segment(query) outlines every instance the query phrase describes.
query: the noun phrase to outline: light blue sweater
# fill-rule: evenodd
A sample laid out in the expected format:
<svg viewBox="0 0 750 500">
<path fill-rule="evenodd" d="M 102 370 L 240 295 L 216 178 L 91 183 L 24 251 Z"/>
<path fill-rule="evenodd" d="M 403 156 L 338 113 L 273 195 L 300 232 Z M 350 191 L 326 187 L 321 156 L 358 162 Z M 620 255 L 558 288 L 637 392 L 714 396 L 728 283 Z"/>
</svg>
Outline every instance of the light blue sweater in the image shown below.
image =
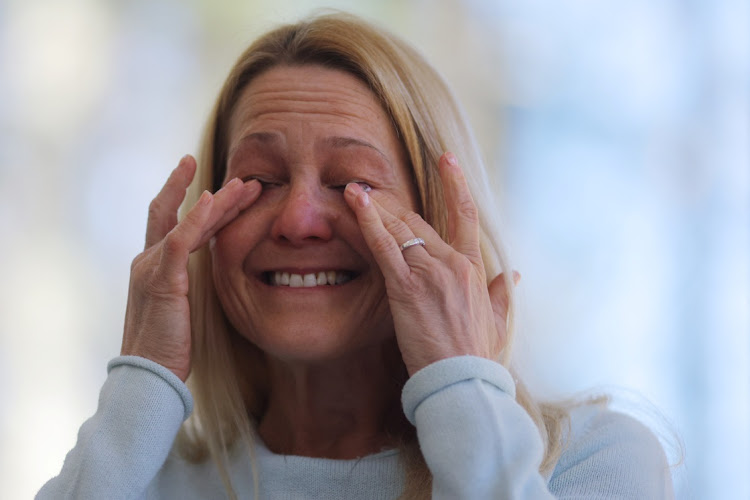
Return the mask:
<svg viewBox="0 0 750 500">
<path fill-rule="evenodd" d="M 416 426 L 420 446 L 433 476 L 433 499 L 508 499 L 589 498 L 648 499 L 673 498 L 671 476 L 663 450 L 652 433 L 632 418 L 596 407 L 583 407 L 573 411 L 571 431 L 566 435 L 566 448 L 550 477 L 544 477 L 537 471 L 544 452 L 540 435 L 528 414 L 515 401 L 515 385 L 509 373 L 501 365 L 482 358 L 466 356 L 438 361 L 415 374 L 404 387 L 402 401 L 407 418 Z M 110 361 L 108 377 L 101 391 L 97 413 L 82 425 L 75 448 L 68 453 L 60 474 L 45 484 L 36 499 L 214 499 L 227 497 L 213 462 L 188 464 L 171 449 L 179 427 L 192 411 L 192 398 L 187 388 L 170 370 L 143 358 L 124 356 Z M 385 451 L 356 460 L 337 460 L 277 455 L 258 443 L 255 449 L 261 499 L 394 499 L 402 492 L 404 477 L 398 450 Z M 231 481 L 239 498 L 252 498 L 253 488 L 248 450 L 239 449 L 232 458 Z"/>
</svg>

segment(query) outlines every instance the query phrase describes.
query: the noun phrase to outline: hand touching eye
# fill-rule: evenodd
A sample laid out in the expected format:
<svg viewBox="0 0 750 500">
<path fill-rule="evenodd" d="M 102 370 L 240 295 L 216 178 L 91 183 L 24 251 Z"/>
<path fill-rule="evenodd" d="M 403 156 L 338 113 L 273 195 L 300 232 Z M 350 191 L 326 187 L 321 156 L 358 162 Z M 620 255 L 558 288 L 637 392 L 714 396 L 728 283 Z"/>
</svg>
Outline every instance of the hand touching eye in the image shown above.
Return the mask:
<svg viewBox="0 0 750 500">
<path fill-rule="evenodd" d="M 361 187 L 364 192 L 369 192 L 373 189 L 371 187 L 368 183 L 361 181 L 353 180 L 346 183 L 347 184 L 336 185 L 330 186 L 333 188 L 342 192 L 344 192 L 346 187 L 349 183 L 354 183 Z"/>
<path fill-rule="evenodd" d="M 182 159 L 150 206 L 145 248 L 134 260 L 132 264 L 121 354 L 139 356 L 150 359 L 169 369 L 184 382 L 190 371 L 190 353 L 191 341 L 187 267 L 190 254 L 204 245 L 215 234 L 258 198 L 261 189 L 257 182 L 242 182 L 236 178 L 231 180 L 215 193 L 205 192 L 182 220 L 178 221 L 177 211 L 195 174 L 196 164 L 194 157 L 187 156 Z"/>
<path fill-rule="evenodd" d="M 445 358 L 462 355 L 472 355 L 497 360 L 506 343 L 505 324 L 507 312 L 507 286 L 502 273 L 488 285 L 480 248 L 478 215 L 464 176 L 453 155 L 447 152 L 439 160 L 439 171 L 445 194 L 448 213 L 448 242 L 442 240 L 435 230 L 416 213 L 405 208 L 381 193 L 366 194 L 356 183 L 350 184 L 345 193 L 348 204 L 355 213 L 364 237 L 384 276 L 398 343 L 408 372 L 412 374 L 429 364 Z"/>
<path fill-rule="evenodd" d="M 257 180 L 260 184 L 263 189 L 270 187 L 276 187 L 281 185 L 281 182 L 266 177 L 254 175 L 249 175 L 251 176 L 246 176 L 242 178 L 242 182 L 248 182 L 252 180 Z"/>
<path fill-rule="evenodd" d="M 267 177 L 255 175 L 250 175 L 242 178 L 243 183 L 253 180 L 257 180 L 263 188 L 282 186 L 282 182 L 277 181 Z M 358 184 L 366 193 L 372 190 L 371 186 L 366 182 L 357 180 L 352 180 L 342 184 L 332 184 L 328 186 L 343 193 L 348 183 L 352 182 Z"/>
</svg>

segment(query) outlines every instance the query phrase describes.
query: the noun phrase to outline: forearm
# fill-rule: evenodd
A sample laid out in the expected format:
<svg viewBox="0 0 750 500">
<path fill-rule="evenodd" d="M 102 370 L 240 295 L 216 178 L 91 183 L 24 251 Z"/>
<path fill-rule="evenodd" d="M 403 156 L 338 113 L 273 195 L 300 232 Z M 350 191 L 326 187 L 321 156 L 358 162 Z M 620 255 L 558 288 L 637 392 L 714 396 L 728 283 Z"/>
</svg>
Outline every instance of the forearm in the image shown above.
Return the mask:
<svg viewBox="0 0 750 500">
<path fill-rule="evenodd" d="M 60 474 L 46 483 L 37 495 L 37 499 L 82 498 L 137 498 L 141 496 L 166 459 L 181 424 L 192 410 L 192 399 L 187 389 L 177 377 L 168 370 L 150 361 L 135 357 L 118 357 L 109 364 L 109 375 L 101 391 L 97 412 L 83 424 L 79 432 L 76 445 L 67 455 Z"/>
<path fill-rule="evenodd" d="M 571 410 L 571 431 L 564 434 L 565 448 L 548 482 L 538 471 L 544 451 L 539 430 L 526 412 L 515 400 L 515 385 L 507 370 L 498 364 L 485 359 L 467 356 L 447 359 L 430 365 L 410 379 L 404 388 L 403 403 L 407 416 L 416 426 L 421 449 L 433 476 L 433 498 L 543 499 L 548 498 L 595 499 L 599 498 L 648 499 L 673 498 L 670 470 L 660 443 L 650 430 L 634 419 L 599 406 L 582 404 Z"/>
<path fill-rule="evenodd" d="M 543 455 L 543 445 L 537 428 L 525 410 L 515 401 L 513 380 L 505 369 L 491 361 L 473 357 L 458 357 L 434 363 L 415 375 L 404 389 L 404 406 L 408 416 L 416 426 L 421 449 L 433 476 L 433 498 L 529 498 L 540 499 L 553 497 L 538 469 Z"/>
</svg>

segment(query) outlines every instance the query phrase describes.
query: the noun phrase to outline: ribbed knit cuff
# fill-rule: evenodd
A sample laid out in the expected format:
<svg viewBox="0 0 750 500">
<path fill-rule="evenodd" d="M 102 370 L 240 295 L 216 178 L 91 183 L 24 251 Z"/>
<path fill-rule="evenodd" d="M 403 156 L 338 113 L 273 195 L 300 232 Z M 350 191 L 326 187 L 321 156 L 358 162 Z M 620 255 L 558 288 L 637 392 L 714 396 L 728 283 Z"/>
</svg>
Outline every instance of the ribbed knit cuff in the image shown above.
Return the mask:
<svg viewBox="0 0 750 500">
<path fill-rule="evenodd" d="M 402 394 L 402 403 L 406 417 L 412 424 L 416 426 L 415 413 L 417 408 L 425 399 L 451 385 L 467 380 L 480 379 L 494 385 L 515 399 L 515 384 L 512 377 L 506 368 L 494 361 L 476 356 L 457 356 L 438 361 L 427 366 L 418 371 L 406 382 Z"/>
<path fill-rule="evenodd" d="M 108 373 L 118 366 L 125 365 L 136 367 L 146 370 L 161 378 L 177 392 L 181 399 L 184 405 L 184 416 L 183 420 L 188 418 L 193 409 L 193 398 L 188 388 L 173 372 L 161 365 L 153 361 L 143 357 L 137 356 L 118 356 L 109 362 L 107 368 Z"/>
</svg>

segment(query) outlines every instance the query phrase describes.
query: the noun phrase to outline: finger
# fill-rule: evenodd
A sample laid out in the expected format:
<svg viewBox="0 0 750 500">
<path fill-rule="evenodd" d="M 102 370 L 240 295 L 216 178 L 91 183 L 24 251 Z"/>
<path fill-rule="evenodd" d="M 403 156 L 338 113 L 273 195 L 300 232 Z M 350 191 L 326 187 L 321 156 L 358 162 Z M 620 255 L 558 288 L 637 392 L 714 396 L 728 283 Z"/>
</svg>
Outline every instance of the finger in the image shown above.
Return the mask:
<svg viewBox="0 0 750 500">
<path fill-rule="evenodd" d="M 167 235 L 163 241 L 160 270 L 168 283 L 171 276 L 177 276 L 186 269 L 190 253 L 201 247 L 217 232 L 257 199 L 261 191 L 260 183 L 255 180 L 243 184 L 239 179 L 233 179 L 213 195 L 207 191 L 202 194 L 199 200 L 190 210 L 183 220 L 178 223 Z"/>
<path fill-rule="evenodd" d="M 385 277 L 394 276 L 398 277 L 407 275 L 410 271 L 409 267 L 404 259 L 396 241 L 392 235 L 383 224 L 382 220 L 369 195 L 357 183 L 349 183 L 345 190 L 345 199 L 350 207 L 354 211 L 365 240 L 368 246 Z"/>
<path fill-rule="evenodd" d="M 440 257 L 447 252 L 453 251 L 442 239 L 438 233 L 417 213 L 405 207 L 391 198 L 379 193 L 370 193 L 373 204 L 376 208 L 385 226 L 393 236 L 396 242 L 400 244 L 414 237 L 421 237 L 426 243 L 425 249 L 431 256 Z"/>
<path fill-rule="evenodd" d="M 214 195 L 214 202 L 211 215 L 208 220 L 202 236 L 196 244 L 195 249 L 199 248 L 204 244 L 226 225 L 233 220 L 243 211 L 256 201 L 260 194 L 262 189 L 261 185 L 258 180 L 253 180 L 243 183 L 240 179 L 236 178 L 229 182 Z"/>
<path fill-rule="evenodd" d="M 439 160 L 439 170 L 444 189 L 448 214 L 448 220 L 449 240 L 452 247 L 469 258 L 476 263 L 481 262 L 481 256 L 479 242 L 479 226 L 478 211 L 474 202 L 463 174 L 454 155 L 447 151 Z"/>
<path fill-rule="evenodd" d="M 244 184 L 238 179 L 233 179 L 213 195 L 205 191 L 198 202 L 164 239 L 162 255 L 163 264 L 170 270 L 175 271 L 184 270 L 189 254 L 201 247 L 219 230 L 257 199 L 261 189 L 260 183 L 254 180 Z"/>
<path fill-rule="evenodd" d="M 426 245 L 429 244 L 429 234 L 418 234 L 412 229 L 411 225 L 404 220 L 395 216 L 389 211 L 381 205 L 371 196 L 371 203 L 377 212 L 384 227 L 391 235 L 399 249 L 403 253 L 407 252 L 413 255 L 416 254 L 427 257 Z M 401 246 L 405 242 L 424 236 L 425 246 L 418 245 L 401 250 Z M 417 219 L 421 219 L 418 214 L 411 212 L 403 216 L 414 225 L 418 225 Z"/>
<path fill-rule="evenodd" d="M 177 224 L 177 212 L 184 199 L 187 189 L 195 175 L 196 165 L 195 159 L 189 155 L 185 155 L 172 172 L 163 187 L 151 203 L 149 207 L 146 235 L 145 248 L 149 248 L 163 239 Z"/>
<path fill-rule="evenodd" d="M 190 252 L 195 249 L 204 232 L 211 215 L 211 210 L 214 204 L 214 195 L 205 190 L 198 201 L 189 211 L 182 221 L 173 228 L 163 239 L 161 257 L 159 269 L 165 279 L 170 282 L 169 278 L 179 273 L 184 272 L 187 266 Z"/>
</svg>

